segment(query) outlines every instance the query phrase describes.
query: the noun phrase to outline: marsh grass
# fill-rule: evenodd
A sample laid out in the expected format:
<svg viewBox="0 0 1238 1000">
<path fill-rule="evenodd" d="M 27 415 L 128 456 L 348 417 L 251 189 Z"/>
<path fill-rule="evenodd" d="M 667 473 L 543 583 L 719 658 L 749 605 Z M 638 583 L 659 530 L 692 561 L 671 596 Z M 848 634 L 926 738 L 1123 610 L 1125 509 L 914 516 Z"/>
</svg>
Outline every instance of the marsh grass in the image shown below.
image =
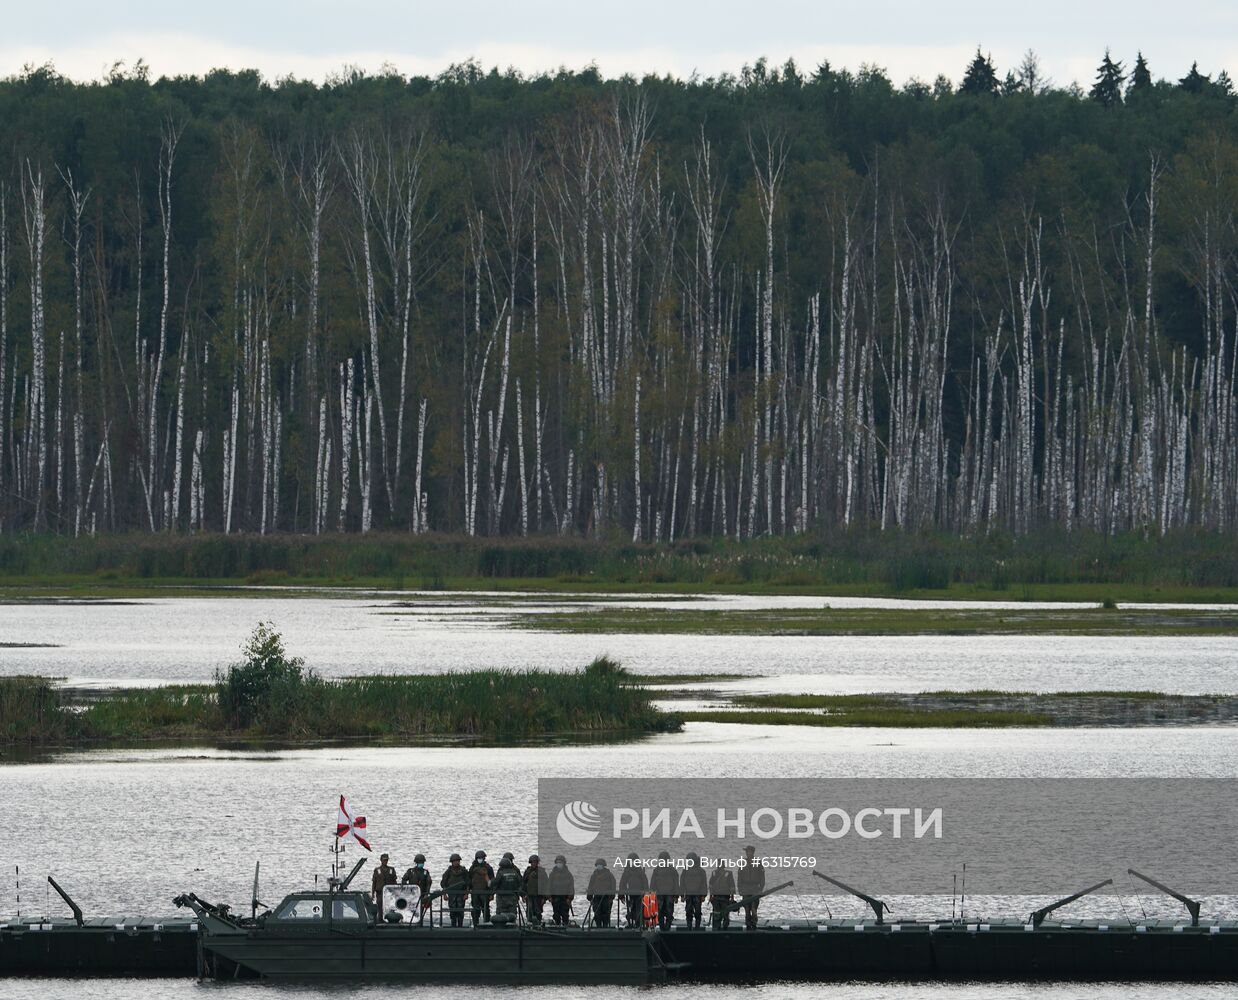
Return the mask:
<svg viewBox="0 0 1238 1000">
<path fill-rule="evenodd" d="M 1238 615 L 1235 611 L 1107 609 L 1103 608 L 1045 609 L 1032 605 L 1011 610 L 963 609 L 880 608 L 731 610 L 625 607 L 565 611 L 542 614 L 516 613 L 512 624 L 528 630 L 589 634 L 804 635 L 1024 635 L 1130 635 L 1165 636 L 1238 634 Z"/>
<path fill-rule="evenodd" d="M 448 535 L 370 534 L 365 536 L 128 534 L 75 538 L 39 535 L 0 538 L 0 583 L 26 588 L 52 585 L 104 590 L 160 583 L 328 584 L 402 588 L 407 583 L 429 589 L 527 587 L 543 589 L 732 591 L 1020 597 L 1030 599 L 1135 600 L 1238 600 L 1238 536 L 1196 531 L 1112 536 L 1084 531 L 1042 531 L 1020 536 L 994 532 L 969 538 L 943 534 L 860 530 L 751 540 L 695 539 L 668 544 L 561 538 L 482 539 Z"/>
<path fill-rule="evenodd" d="M 1070 691 L 1045 693 L 991 690 L 947 691 L 834 695 L 788 694 L 737 694 L 728 703 L 736 708 L 686 713 L 686 720 L 815 726 L 930 727 L 982 727 L 1114 725 L 1123 726 L 1204 723 L 1231 724 L 1238 719 L 1238 696 L 1165 694 L 1151 691 Z"/>
<path fill-rule="evenodd" d="M 1111 701 L 1184 701 L 1194 699 L 1212 699 L 1218 696 L 1193 696 L 1169 694 L 1146 690 L 1130 691 L 1108 691 L 1100 690 L 1049 692 L 1007 691 L 987 689 L 960 690 L 946 690 L 907 694 L 851 694 L 829 695 L 799 694 L 766 694 L 736 695 L 730 699 L 732 704 L 752 708 L 781 709 L 837 709 L 846 710 L 883 707 L 915 701 L 926 702 L 943 700 L 978 703 L 995 700 L 1030 699 L 1045 702 L 1050 700 Z"/>
<path fill-rule="evenodd" d="M 734 723 L 752 725 L 794 725 L 818 727 L 928 728 L 1000 728 L 1048 726 L 1052 721 L 1049 716 L 1037 713 L 1016 711 L 920 710 L 891 707 L 869 707 L 853 706 L 826 713 L 786 711 L 739 710 L 695 711 L 681 713 L 685 722 Z"/>
<path fill-rule="evenodd" d="M 80 717 L 63 705 L 60 693 L 48 678 L 29 676 L 0 677 L 0 741 L 7 743 L 27 743 L 64 741 L 79 738 L 84 729 Z"/>
<path fill-rule="evenodd" d="M 246 714 L 238 715 L 231 706 L 226 673 L 212 685 L 167 687 L 110 692 L 80 708 L 62 703 L 62 694 L 49 679 L 30 677 L 0 678 L 0 739 L 7 743 L 31 744 L 105 742 L 112 744 L 186 738 L 328 740 L 364 738 L 382 740 L 433 736 L 525 740 L 540 736 L 671 731 L 681 728 L 680 717 L 656 708 L 644 690 L 625 681 L 625 671 L 591 665 L 581 672 L 489 670 L 422 676 L 380 676 L 327 680 L 305 670 L 269 688 L 270 700 L 255 699 Z"/>
</svg>

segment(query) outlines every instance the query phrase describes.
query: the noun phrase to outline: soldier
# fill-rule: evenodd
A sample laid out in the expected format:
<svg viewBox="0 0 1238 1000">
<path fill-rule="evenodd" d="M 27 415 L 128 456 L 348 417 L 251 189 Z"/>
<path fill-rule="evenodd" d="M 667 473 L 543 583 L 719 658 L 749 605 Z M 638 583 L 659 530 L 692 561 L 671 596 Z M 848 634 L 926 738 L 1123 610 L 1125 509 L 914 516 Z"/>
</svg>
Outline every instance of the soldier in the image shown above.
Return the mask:
<svg viewBox="0 0 1238 1000">
<path fill-rule="evenodd" d="M 490 923 L 491 913 L 489 885 L 495 876 L 494 869 L 487 863 L 485 850 L 478 850 L 475 854 L 475 859 L 468 871 L 472 902 L 471 909 L 474 928 L 481 922 Z"/>
<path fill-rule="evenodd" d="M 626 926 L 631 927 L 640 927 L 642 920 L 642 897 L 648 890 L 648 877 L 637 853 L 633 852 L 628 855 L 628 862 L 619 880 L 618 892 L 624 899 L 626 906 Z"/>
<path fill-rule="evenodd" d="M 388 885 L 395 885 L 397 880 L 395 869 L 388 864 L 389 854 L 383 853 L 380 857 L 380 865 L 373 870 L 372 877 L 372 895 L 375 903 L 381 907 L 383 889 Z"/>
<path fill-rule="evenodd" d="M 760 900 L 752 897 L 764 891 L 766 883 L 764 866 L 755 860 L 755 848 L 749 844 L 744 850 L 745 858 L 737 879 L 737 888 L 741 898 L 746 898 L 744 905 L 746 930 L 755 930 L 757 926 L 757 912 Z"/>
<path fill-rule="evenodd" d="M 565 855 L 556 855 L 553 867 L 548 876 L 548 885 L 552 909 L 553 924 L 565 927 L 568 923 L 572 898 L 574 897 L 574 878 L 567 867 Z"/>
<path fill-rule="evenodd" d="M 536 854 L 531 854 L 528 860 L 529 864 L 523 875 L 523 887 L 526 900 L 526 914 L 530 924 L 541 924 L 543 920 L 543 910 L 549 889 L 547 875 L 540 865 L 540 857 Z"/>
<path fill-rule="evenodd" d="M 672 863 L 668 852 L 664 850 L 658 854 L 659 864 L 654 870 L 650 880 L 650 888 L 657 898 L 657 925 L 661 931 L 669 930 L 673 923 L 675 907 L 680 889 L 679 884 L 679 875 Z"/>
<path fill-rule="evenodd" d="M 523 885 L 520 873 L 515 866 L 513 857 L 509 851 L 503 856 L 496 874 L 489 884 L 488 888 L 495 901 L 496 918 L 503 917 L 505 921 L 515 918 L 518 912 L 518 901 Z"/>
<path fill-rule="evenodd" d="M 707 891 L 707 878 L 698 853 L 690 852 L 687 856 L 687 866 L 683 872 L 680 881 L 680 891 L 685 903 L 685 919 L 688 929 L 701 928 L 702 910 L 702 903 Z"/>
<path fill-rule="evenodd" d="M 404 885 L 416 885 L 420 890 L 420 903 L 418 923 L 422 922 L 430 904 L 427 898 L 433 880 L 425 868 L 425 854 L 417 853 L 414 859 L 414 866 L 406 870 L 400 883 Z"/>
<path fill-rule="evenodd" d="M 440 879 L 440 888 L 446 891 L 450 916 L 451 927 L 463 927 L 465 901 L 470 881 L 470 872 L 461 865 L 461 856 L 454 852 L 450 857 L 450 865 L 444 872 Z"/>
<path fill-rule="evenodd" d="M 730 908 L 736 889 L 734 877 L 729 867 L 720 863 L 708 880 L 711 909 L 711 925 L 714 930 L 727 929 L 730 922 Z"/>
<path fill-rule="evenodd" d="M 595 927 L 610 927 L 612 907 L 616 890 L 616 883 L 613 873 L 608 869 L 604 857 L 595 860 L 595 866 L 587 887 L 587 899 L 592 906 Z"/>
</svg>

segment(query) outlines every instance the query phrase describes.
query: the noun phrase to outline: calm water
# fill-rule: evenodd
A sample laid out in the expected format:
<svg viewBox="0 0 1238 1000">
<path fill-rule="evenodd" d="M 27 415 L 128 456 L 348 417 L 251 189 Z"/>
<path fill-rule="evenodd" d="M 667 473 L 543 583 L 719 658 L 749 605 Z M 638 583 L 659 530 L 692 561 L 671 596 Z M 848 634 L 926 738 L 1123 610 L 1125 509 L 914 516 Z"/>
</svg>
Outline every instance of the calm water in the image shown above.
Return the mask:
<svg viewBox="0 0 1238 1000">
<path fill-rule="evenodd" d="M 337 797 L 344 792 L 367 817 L 375 848 L 390 851 L 400 871 L 422 850 L 436 876 L 454 849 L 469 857 L 479 847 L 496 856 L 509 849 L 522 858 L 535 848 L 537 777 L 640 776 L 916 777 L 921 776 L 1234 776 L 1238 771 L 1238 728 L 1114 730 L 834 730 L 695 724 L 683 732 L 622 746 L 318 749 L 265 753 L 224 752 L 206 749 L 72 753 L 48 762 L 0 767 L 0 800 L 24 832 L 0 846 L 0 914 L 14 910 L 13 866 L 24 872 L 23 908 L 47 909 L 46 873 L 55 874 L 88 912 L 164 913 L 176 893 L 193 889 L 211 900 L 247 901 L 255 860 L 261 860 L 266 903 L 328 871 Z M 940 916 L 949 909 L 949 886 L 943 886 L 944 902 L 894 903 L 901 916 Z M 769 909 L 799 915 L 814 897 L 772 898 Z M 1026 913 L 1026 903 L 993 898 L 989 914 Z M 831 897 L 835 914 L 862 913 L 862 905 Z M 1177 910 L 1149 897 L 1144 904 L 1168 916 Z M 1117 903 L 1110 899 L 1089 904 L 1110 916 Z"/>
<path fill-rule="evenodd" d="M 289 649 L 327 676 L 367 673 L 426 673 L 486 667 L 577 669 L 600 653 L 610 653 L 636 672 L 681 673 L 708 671 L 763 676 L 736 686 L 756 690 L 813 692 L 908 691 L 979 687 L 1027 690 L 1154 689 L 1178 693 L 1238 693 L 1238 638 L 1014 637 L 765 637 L 553 634 L 517 630 L 506 623 L 515 610 L 534 613 L 582 606 L 579 602 L 470 595 L 466 598 L 400 595 L 342 596 L 157 598 L 130 603 L 49 603 L 0 605 L 0 645 L 0 674 L 32 672 L 62 676 L 83 684 L 149 683 L 204 680 L 237 657 L 239 645 L 259 620 L 270 620 L 283 634 Z M 894 605 L 908 602 L 811 598 L 731 597 L 677 602 L 676 606 L 746 608 Z M 51 643 L 55 648 L 11 648 L 14 643 Z M 623 602 L 635 605 L 664 604 L 646 599 Z"/>
<path fill-rule="evenodd" d="M 536 780 L 540 775 L 784 775 L 827 776 L 1088 775 L 1233 776 L 1238 769 L 1238 729 L 1073 730 L 1049 734 L 1033 731 L 816 730 L 703 724 L 634 745 L 530 748 L 320 749 L 262 753 L 231 753 L 208 749 L 71 753 L 41 763 L 0 766 L 0 799 L 23 833 L 5 838 L 0 857 L 0 914 L 15 910 L 14 867 L 21 866 L 23 912 L 35 916 L 64 910 L 45 890 L 45 874 L 54 873 L 88 913 L 169 914 L 174 893 L 192 889 L 212 900 L 247 901 L 255 860 L 262 860 L 262 897 L 266 904 L 328 872 L 335 799 L 343 791 L 366 813 L 376 848 L 390 851 L 399 868 L 419 849 L 429 856 L 433 872 L 452 850 L 527 851 L 533 847 Z M 1232 996 L 1232 987 L 1111 986 L 832 986 L 772 984 L 753 988 L 710 987 L 692 991 L 695 998 L 798 998 L 1084 998 L 1088 1000 Z M 0 997 L 147 998 L 361 995 L 363 989 L 283 988 L 170 981 L 150 983 L 0 981 Z M 1125 896 L 1074 903 L 1072 915 L 1178 916 L 1176 904 L 1124 884 Z M 514 996 L 553 1000 L 581 995 L 571 988 L 512 991 L 415 987 L 384 992 L 440 998 Z M 848 898 L 770 898 L 767 915 L 820 913 L 827 904 L 834 916 L 861 916 L 862 907 Z M 949 897 L 890 898 L 900 916 L 939 915 L 949 910 Z M 1026 914 L 1034 899 L 976 896 L 968 912 Z M 681 988 L 641 991 L 606 988 L 605 996 L 681 995 Z M 1212 899 L 1205 904 L 1210 914 L 1238 912 L 1238 900 Z"/>
</svg>

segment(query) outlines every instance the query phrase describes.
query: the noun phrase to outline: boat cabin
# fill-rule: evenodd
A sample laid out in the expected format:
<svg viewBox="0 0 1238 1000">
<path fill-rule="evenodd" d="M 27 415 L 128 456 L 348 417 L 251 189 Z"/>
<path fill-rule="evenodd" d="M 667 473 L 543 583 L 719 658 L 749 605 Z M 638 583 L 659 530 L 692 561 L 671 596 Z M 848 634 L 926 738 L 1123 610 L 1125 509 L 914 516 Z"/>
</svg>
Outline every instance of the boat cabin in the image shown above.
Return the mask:
<svg viewBox="0 0 1238 1000">
<path fill-rule="evenodd" d="M 370 908 L 364 892 L 335 892 L 322 891 L 295 893 L 288 896 L 265 917 L 266 925 L 280 927 L 305 927 L 320 923 L 339 923 L 364 926 L 372 922 Z"/>
</svg>

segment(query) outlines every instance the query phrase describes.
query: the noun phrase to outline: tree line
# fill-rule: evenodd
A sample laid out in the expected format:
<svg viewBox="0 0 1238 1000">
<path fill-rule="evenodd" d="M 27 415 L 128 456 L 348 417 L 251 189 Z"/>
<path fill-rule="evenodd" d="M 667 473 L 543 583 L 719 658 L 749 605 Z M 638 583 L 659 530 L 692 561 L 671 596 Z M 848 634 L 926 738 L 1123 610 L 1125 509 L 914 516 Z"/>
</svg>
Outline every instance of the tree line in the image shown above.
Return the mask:
<svg viewBox="0 0 1238 1000">
<path fill-rule="evenodd" d="M 78 84 L 40 66 L 0 84 L 0 528 L 77 535 L 107 531 L 328 532 L 392 529 L 490 534 L 592 534 L 653 540 L 702 535 L 744 538 L 847 527 L 1026 532 L 1043 525 L 1099 530 L 1232 529 L 1238 516 L 1238 409 L 1235 396 L 1236 102 L 1226 73 L 1155 82 L 1141 54 L 1130 75 L 1107 52 L 1091 91 L 1051 84 L 1033 53 L 1005 76 L 979 51 L 961 79 L 894 86 L 881 69 L 751 65 L 736 77 L 605 79 L 592 70 L 527 77 L 461 64 L 434 78 L 348 72 L 321 85 L 242 72 L 152 81 L 142 65 Z"/>
</svg>

